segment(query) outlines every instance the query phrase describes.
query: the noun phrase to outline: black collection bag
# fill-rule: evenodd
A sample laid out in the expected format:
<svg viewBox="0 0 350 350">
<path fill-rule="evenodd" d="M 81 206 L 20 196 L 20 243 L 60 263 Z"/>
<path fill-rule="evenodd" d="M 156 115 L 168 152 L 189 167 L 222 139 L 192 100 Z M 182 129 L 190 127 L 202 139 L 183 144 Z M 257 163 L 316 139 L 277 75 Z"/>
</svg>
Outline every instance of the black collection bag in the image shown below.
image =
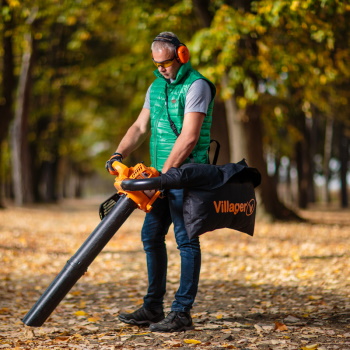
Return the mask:
<svg viewBox="0 0 350 350">
<path fill-rule="evenodd" d="M 229 228 L 253 235 L 254 231 L 256 211 L 257 206 L 254 188 L 258 186 L 261 182 L 261 175 L 257 169 L 249 167 L 243 159 L 240 163 L 231 163 L 221 166 L 205 164 L 186 164 L 178 168 L 171 168 L 166 174 L 162 174 L 162 185 L 165 188 L 184 188 L 184 198 L 183 213 L 187 232 L 190 239 L 198 236 L 206 232 L 222 228 Z"/>
<path fill-rule="evenodd" d="M 186 189 L 184 193 L 184 202 L 183 213 L 187 232 L 190 239 L 212 230 L 223 228 L 228 228 L 240 231 L 253 236 L 254 231 L 256 210 L 256 201 L 254 187 L 251 182 L 239 182 L 231 181 L 216 189 L 211 191 L 202 189 Z"/>
</svg>

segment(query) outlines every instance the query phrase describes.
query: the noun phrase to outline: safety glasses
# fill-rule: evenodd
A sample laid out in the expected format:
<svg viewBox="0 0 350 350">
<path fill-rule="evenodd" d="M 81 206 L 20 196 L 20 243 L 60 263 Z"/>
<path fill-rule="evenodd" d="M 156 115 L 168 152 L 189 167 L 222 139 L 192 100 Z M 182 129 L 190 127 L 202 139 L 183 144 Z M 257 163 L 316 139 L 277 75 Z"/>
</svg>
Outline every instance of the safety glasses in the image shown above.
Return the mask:
<svg viewBox="0 0 350 350">
<path fill-rule="evenodd" d="M 175 57 L 172 59 L 159 62 L 155 61 L 152 57 L 153 62 L 157 68 L 161 67 L 166 68 L 171 67 L 169 66 L 173 65 L 174 61 L 176 57 Z"/>
</svg>

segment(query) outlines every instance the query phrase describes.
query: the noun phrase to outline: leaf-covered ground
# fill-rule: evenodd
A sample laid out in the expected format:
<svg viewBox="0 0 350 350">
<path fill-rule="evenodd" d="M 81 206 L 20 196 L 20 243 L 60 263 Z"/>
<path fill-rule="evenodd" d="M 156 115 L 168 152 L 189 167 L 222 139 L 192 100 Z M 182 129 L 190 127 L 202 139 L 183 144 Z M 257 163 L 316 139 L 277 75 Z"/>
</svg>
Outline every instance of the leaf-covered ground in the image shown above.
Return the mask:
<svg viewBox="0 0 350 350">
<path fill-rule="evenodd" d="M 135 211 L 92 264 L 87 273 L 83 276 L 41 328 L 25 327 L 21 320 L 69 259 L 98 224 L 98 203 L 71 201 L 57 206 L 37 206 L 29 208 L 12 208 L 0 211 L 0 349 L 211 349 L 350 349 L 350 274 L 349 267 L 350 211 L 315 209 L 300 213 L 306 218 L 311 219 L 309 223 L 257 223 L 254 238 L 228 229 L 202 235 L 202 268 L 199 294 L 192 314 L 195 326 L 193 331 L 166 334 L 150 333 L 147 328 L 128 326 L 119 322 L 116 317 L 120 311 L 132 311 L 141 305 L 146 285 L 145 259 L 139 235 L 143 215 L 142 211 Z M 167 243 L 169 258 L 168 289 L 166 299 L 167 311 L 177 287 L 179 272 L 179 254 L 170 231 Z"/>
</svg>

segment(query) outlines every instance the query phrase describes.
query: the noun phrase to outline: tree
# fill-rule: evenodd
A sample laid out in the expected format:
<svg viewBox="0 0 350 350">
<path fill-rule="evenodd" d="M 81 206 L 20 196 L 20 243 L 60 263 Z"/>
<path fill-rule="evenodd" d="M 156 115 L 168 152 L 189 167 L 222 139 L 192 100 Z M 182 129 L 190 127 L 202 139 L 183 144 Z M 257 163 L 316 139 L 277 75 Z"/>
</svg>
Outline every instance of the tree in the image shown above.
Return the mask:
<svg viewBox="0 0 350 350">
<path fill-rule="evenodd" d="M 261 120 L 261 107 L 258 100 L 259 96 L 258 89 L 263 76 L 258 66 L 259 53 L 258 35 L 262 34 L 266 29 L 259 25 L 258 19 L 252 14 L 252 2 L 245 2 L 235 1 L 232 6 L 223 5 L 217 10 L 209 28 L 201 31 L 195 36 L 194 45 L 197 49 L 196 53 L 200 56 L 199 60 L 213 64 L 212 58 L 216 56 L 214 69 L 209 67 L 208 72 L 214 80 L 221 82 L 221 96 L 225 101 L 228 128 L 230 132 L 231 146 L 231 161 L 238 161 L 238 153 L 247 158 L 250 165 L 256 167 L 261 171 L 263 180 L 261 187 L 261 200 L 266 213 L 277 219 L 296 218 L 297 216 L 279 201 L 277 193 L 277 185 L 272 177 L 268 176 L 263 145 L 263 126 Z M 203 7 L 200 12 L 204 12 Z"/>
<path fill-rule="evenodd" d="M 207 62 L 207 71 L 216 82 L 225 77 L 221 93 L 226 101 L 232 101 L 228 110 L 240 112 L 244 120 L 254 121 L 254 116 L 250 114 L 260 110 L 263 129 L 263 143 L 259 143 L 258 149 L 264 144 L 264 155 L 271 151 L 279 157 L 286 155 L 297 160 L 299 173 L 299 204 L 304 207 L 313 199 L 314 152 L 318 150 L 314 141 L 316 129 L 320 127 L 318 115 L 334 118 L 335 107 L 348 102 L 348 98 L 343 94 L 337 99 L 335 84 L 348 80 L 349 73 L 344 60 L 349 51 L 344 50 L 344 45 L 348 45 L 348 29 L 346 25 L 349 14 L 346 4 L 336 1 L 322 2 L 310 0 L 302 2 L 270 1 L 235 2 L 218 6 L 210 28 L 195 34 L 194 45 L 197 53 L 201 54 L 199 61 Z M 288 144 L 280 147 L 279 139 L 283 140 L 283 135 L 287 135 Z M 276 204 L 276 197 L 271 190 L 274 185 L 266 191 Z M 255 158 L 253 152 L 248 160 Z M 281 117 L 285 118 L 285 122 L 280 122 Z M 269 182 L 273 179 L 263 177 Z M 311 111 L 319 111 L 317 115 Z M 280 135 L 281 129 L 285 131 Z M 295 147 L 296 153 L 292 155 Z"/>
<path fill-rule="evenodd" d="M 51 201 L 75 191 L 67 191 L 66 184 L 82 182 L 68 180 L 88 176 L 97 169 L 106 177 L 103 164 L 116 145 L 116 141 L 139 113 L 147 88 L 153 79 L 152 64 L 149 53 L 151 40 L 162 30 L 174 31 L 189 47 L 192 54 L 191 63 L 215 83 L 218 91 L 212 135 L 220 137 L 224 151 L 226 140 L 230 141 L 230 158 L 226 153 L 223 162 L 238 161 L 244 157 L 263 173 L 262 198 L 265 208 L 272 217 L 283 218 L 293 215 L 281 202 L 277 195 L 278 170 L 282 157 L 288 157 L 291 165 L 298 164 L 299 178 L 299 206 L 306 207 L 314 198 L 313 190 L 315 167 L 315 154 L 323 154 L 326 119 L 334 124 L 334 135 L 339 135 L 339 125 L 344 125 L 342 147 L 348 147 L 348 116 L 344 107 L 349 103 L 348 30 L 349 12 L 345 4 L 337 0 L 323 1 L 310 0 L 289 2 L 284 0 L 268 1 L 170 0 L 170 2 L 129 0 L 90 0 L 58 3 L 46 0 L 2 0 L 3 8 L 0 27 L 4 49 L 1 53 L 3 77 L 1 81 L 1 111 L 13 105 L 12 96 L 20 68 L 20 56 L 24 51 L 24 33 L 31 32 L 36 62 L 31 71 L 30 107 L 28 117 L 28 147 L 32 161 L 28 170 L 31 174 L 34 199 L 38 201 Z M 329 156 L 342 159 L 342 183 L 346 188 L 346 178 L 348 151 L 335 147 L 336 136 L 330 146 Z M 127 162 L 134 163 L 143 160 L 148 163 L 148 147 L 141 147 Z M 36 6 L 38 11 L 35 23 L 30 30 L 25 22 Z M 267 157 L 274 160 L 276 171 L 272 174 L 267 172 Z M 8 132 L 8 122 L 13 118 L 7 109 L 4 130 L 5 140 Z"/>
<path fill-rule="evenodd" d="M 17 92 L 15 116 L 12 134 L 12 160 L 13 180 L 15 199 L 16 205 L 33 202 L 32 175 L 29 170 L 31 162 L 29 153 L 27 136 L 28 132 L 28 122 L 30 101 L 32 77 L 31 77 L 34 59 L 34 50 L 32 33 L 32 29 L 38 9 L 34 8 L 27 20 L 28 30 L 24 35 L 24 50 L 22 56 L 21 68 Z"/>
<path fill-rule="evenodd" d="M 14 18 L 11 10 L 6 0 L 2 0 L 1 3 L 1 27 L 0 27 L 3 51 L 2 57 L 2 64 L 0 64 L 1 70 L 1 78 L 0 113 L 1 116 L 0 121 L 0 208 L 4 207 L 3 201 L 4 195 L 3 191 L 5 179 L 5 170 L 3 154 L 4 154 L 4 143 L 7 138 L 10 123 L 13 118 L 13 95 L 15 86 L 14 65 L 13 40 Z"/>
</svg>

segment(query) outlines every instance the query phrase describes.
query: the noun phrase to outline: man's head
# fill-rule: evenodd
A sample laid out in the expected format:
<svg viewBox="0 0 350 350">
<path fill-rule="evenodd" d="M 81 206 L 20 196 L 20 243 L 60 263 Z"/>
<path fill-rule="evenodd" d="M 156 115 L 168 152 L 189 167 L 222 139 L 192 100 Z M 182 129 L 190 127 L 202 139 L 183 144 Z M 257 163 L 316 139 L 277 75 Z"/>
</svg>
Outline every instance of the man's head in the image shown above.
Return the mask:
<svg viewBox="0 0 350 350">
<path fill-rule="evenodd" d="M 159 72 L 167 79 L 175 79 L 178 71 L 182 64 L 187 62 L 189 59 L 189 53 L 187 47 L 181 43 L 175 34 L 171 32 L 162 32 L 155 38 L 151 46 L 152 56 L 154 62 L 157 67 Z"/>
</svg>

